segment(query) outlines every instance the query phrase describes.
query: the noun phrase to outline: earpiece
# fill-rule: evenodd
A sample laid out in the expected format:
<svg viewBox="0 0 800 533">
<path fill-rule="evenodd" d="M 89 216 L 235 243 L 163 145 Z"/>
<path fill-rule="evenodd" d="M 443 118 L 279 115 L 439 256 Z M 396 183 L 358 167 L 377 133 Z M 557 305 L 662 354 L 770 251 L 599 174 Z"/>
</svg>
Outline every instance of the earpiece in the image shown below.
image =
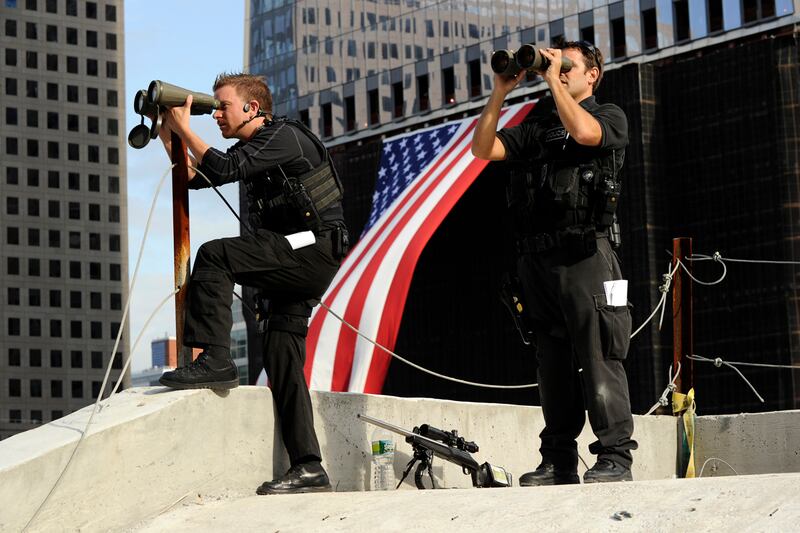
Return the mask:
<svg viewBox="0 0 800 533">
<path fill-rule="evenodd" d="M 245 103 L 243 107 L 243 112 L 249 112 L 250 108 L 250 104 L 249 103 Z"/>
</svg>

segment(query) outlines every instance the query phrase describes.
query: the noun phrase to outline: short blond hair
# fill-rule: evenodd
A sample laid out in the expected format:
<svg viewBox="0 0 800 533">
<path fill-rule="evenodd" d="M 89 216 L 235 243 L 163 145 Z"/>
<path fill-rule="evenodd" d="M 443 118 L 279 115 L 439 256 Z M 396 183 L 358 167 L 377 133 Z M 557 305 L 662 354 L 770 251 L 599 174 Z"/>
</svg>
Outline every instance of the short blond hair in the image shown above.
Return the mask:
<svg viewBox="0 0 800 533">
<path fill-rule="evenodd" d="M 272 113 L 272 97 L 271 92 L 264 78 L 260 76 L 242 73 L 225 73 L 223 72 L 216 77 L 213 87 L 213 92 L 224 86 L 230 86 L 234 88 L 239 96 L 247 102 L 252 100 L 256 100 L 263 111 L 267 113 Z"/>
</svg>

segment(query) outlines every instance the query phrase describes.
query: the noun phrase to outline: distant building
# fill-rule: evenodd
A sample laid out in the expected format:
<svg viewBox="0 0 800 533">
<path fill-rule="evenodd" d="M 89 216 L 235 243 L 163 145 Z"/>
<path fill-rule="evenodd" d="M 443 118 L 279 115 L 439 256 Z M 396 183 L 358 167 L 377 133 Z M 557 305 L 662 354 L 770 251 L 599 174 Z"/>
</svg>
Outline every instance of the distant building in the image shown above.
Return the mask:
<svg viewBox="0 0 800 533">
<path fill-rule="evenodd" d="M 129 336 L 124 333 L 116 354 L 110 353 L 122 323 L 123 307 L 128 295 L 127 193 L 124 124 L 124 47 L 123 0 L 3 0 L 0 4 L 0 180 L 0 290 L 3 300 L 0 310 L 0 439 L 55 419 L 92 403 L 97 398 L 107 364 L 113 366 L 107 393 L 120 378 L 121 364 L 129 352 Z"/>
</svg>

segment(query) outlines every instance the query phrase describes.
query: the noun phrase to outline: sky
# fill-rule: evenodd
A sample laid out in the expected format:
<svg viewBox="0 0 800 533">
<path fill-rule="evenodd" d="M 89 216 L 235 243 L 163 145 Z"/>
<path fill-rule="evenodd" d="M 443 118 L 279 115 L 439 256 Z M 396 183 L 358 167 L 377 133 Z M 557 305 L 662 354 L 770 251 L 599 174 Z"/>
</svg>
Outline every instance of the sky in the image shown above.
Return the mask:
<svg viewBox="0 0 800 533">
<path fill-rule="evenodd" d="M 195 91 L 210 93 L 214 78 L 221 72 L 241 71 L 243 67 L 244 0 L 127 0 L 125 4 L 125 98 L 127 131 L 140 122 L 140 117 L 133 110 L 133 98 L 138 89 L 146 89 L 152 80 L 158 79 Z M 155 315 L 146 330 L 142 328 L 159 303 L 173 291 L 174 277 L 173 262 L 171 180 L 168 176 L 160 192 L 153 215 L 136 282 L 131 291 L 130 327 L 129 338 L 133 355 L 131 366 L 133 373 L 151 366 L 150 344 L 153 339 L 175 335 L 175 310 L 173 299 Z M 128 231 L 129 277 L 133 275 L 146 224 L 147 216 L 159 181 L 169 167 L 169 161 L 161 143 L 156 139 L 140 150 L 127 148 Z M 189 202 L 192 260 L 200 244 L 212 239 L 239 235 L 238 222 L 211 188 L 200 191 L 190 191 Z M 223 149 L 233 143 L 222 138 L 211 115 L 192 116 L 192 127 L 211 146 Z M 219 189 L 235 209 L 239 205 L 237 184 L 229 184 Z M 141 340 L 134 350 L 134 342 L 141 333 Z"/>
</svg>

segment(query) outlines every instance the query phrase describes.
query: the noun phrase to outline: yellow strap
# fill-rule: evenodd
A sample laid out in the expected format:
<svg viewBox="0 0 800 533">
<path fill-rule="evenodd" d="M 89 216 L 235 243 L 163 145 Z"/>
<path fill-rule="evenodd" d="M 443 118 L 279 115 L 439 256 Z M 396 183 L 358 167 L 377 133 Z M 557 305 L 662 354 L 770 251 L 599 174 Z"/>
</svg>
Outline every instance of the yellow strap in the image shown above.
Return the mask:
<svg viewBox="0 0 800 533">
<path fill-rule="evenodd" d="M 673 392 L 673 414 L 677 414 L 683 412 L 684 440 L 683 444 L 684 449 L 688 449 L 688 453 L 689 457 L 684 478 L 695 478 L 694 442 L 696 413 L 695 395 L 693 387 L 687 394 Z"/>
</svg>

